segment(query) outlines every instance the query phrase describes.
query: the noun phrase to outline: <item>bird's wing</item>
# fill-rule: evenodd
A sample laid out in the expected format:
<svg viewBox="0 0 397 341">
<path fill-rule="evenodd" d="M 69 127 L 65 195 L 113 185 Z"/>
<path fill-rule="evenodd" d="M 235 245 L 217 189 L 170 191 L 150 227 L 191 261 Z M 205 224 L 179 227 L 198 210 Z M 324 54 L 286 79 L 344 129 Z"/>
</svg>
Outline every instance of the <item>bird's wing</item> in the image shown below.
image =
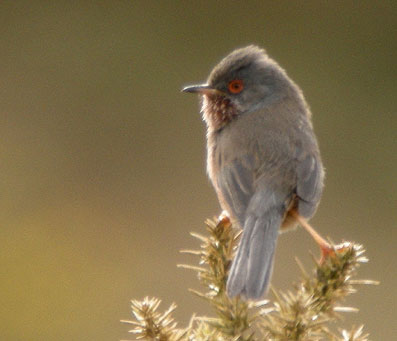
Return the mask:
<svg viewBox="0 0 397 341">
<path fill-rule="evenodd" d="M 306 154 L 298 161 L 297 170 L 297 186 L 296 193 L 300 200 L 298 208 L 300 214 L 305 217 L 310 218 L 314 214 L 321 196 L 323 185 L 324 171 L 319 157 L 313 154 Z"/>
<path fill-rule="evenodd" d="M 253 158 L 247 155 L 247 156 L 237 158 L 224 164 L 220 168 L 217 178 L 217 186 L 223 199 L 224 203 L 227 207 L 226 209 L 236 218 L 237 218 L 243 227 L 244 218 L 246 209 L 253 194 L 253 184 L 254 180 L 253 169 Z"/>
</svg>

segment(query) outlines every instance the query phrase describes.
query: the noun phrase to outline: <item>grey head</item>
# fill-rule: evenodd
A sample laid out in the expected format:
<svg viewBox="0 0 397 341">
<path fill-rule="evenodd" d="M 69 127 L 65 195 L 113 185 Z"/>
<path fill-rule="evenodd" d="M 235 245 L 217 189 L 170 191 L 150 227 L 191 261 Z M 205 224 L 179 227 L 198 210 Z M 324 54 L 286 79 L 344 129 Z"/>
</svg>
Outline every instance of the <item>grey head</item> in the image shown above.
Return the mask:
<svg viewBox="0 0 397 341">
<path fill-rule="evenodd" d="M 251 45 L 234 51 L 223 59 L 211 72 L 205 84 L 186 87 L 181 91 L 192 93 L 198 93 L 203 95 L 203 100 L 202 113 L 207 125 L 210 130 L 217 130 L 221 129 L 232 120 L 243 114 L 246 114 L 283 98 L 291 91 L 296 91 L 296 87 L 279 65 L 267 55 L 265 51 L 256 46 Z"/>
</svg>

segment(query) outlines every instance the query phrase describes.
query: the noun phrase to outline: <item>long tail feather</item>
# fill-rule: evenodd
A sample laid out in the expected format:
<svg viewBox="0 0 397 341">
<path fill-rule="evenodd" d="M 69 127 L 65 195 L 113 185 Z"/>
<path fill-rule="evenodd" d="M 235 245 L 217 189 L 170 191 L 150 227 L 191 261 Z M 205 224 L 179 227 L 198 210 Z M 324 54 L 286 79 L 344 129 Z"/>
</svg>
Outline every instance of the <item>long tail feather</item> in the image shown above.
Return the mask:
<svg viewBox="0 0 397 341">
<path fill-rule="evenodd" d="M 281 216 L 277 210 L 271 210 L 266 213 L 258 217 L 248 217 L 244 225 L 243 235 L 235 258 L 232 264 L 227 284 L 227 290 L 230 297 L 241 295 L 248 299 L 258 299 L 263 296 L 269 284 L 272 272 L 275 248 L 281 221 Z"/>
</svg>

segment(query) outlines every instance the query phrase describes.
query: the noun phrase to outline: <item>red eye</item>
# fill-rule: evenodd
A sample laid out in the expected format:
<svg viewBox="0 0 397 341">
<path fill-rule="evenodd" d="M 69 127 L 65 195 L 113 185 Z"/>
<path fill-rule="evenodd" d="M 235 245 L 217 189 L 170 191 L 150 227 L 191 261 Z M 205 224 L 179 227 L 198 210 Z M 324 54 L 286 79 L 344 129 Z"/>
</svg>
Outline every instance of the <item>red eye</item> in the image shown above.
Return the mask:
<svg viewBox="0 0 397 341">
<path fill-rule="evenodd" d="M 243 81 L 241 80 L 231 80 L 228 85 L 228 89 L 231 93 L 236 94 L 240 93 L 243 89 L 244 88 Z"/>
</svg>

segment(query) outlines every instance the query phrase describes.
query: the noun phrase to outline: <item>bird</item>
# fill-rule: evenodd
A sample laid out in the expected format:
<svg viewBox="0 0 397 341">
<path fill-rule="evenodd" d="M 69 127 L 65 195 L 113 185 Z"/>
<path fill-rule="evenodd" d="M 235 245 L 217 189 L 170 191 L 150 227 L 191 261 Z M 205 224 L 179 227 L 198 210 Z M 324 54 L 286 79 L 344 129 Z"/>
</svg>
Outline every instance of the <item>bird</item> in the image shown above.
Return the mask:
<svg viewBox="0 0 397 341">
<path fill-rule="evenodd" d="M 311 112 L 300 88 L 289 77 L 283 68 L 260 47 L 252 45 L 235 50 L 225 57 L 215 66 L 204 84 L 183 87 L 183 92 L 199 94 L 201 98 L 201 112 L 207 128 L 207 173 L 217 195 L 221 207 L 238 227 L 242 229 L 242 236 L 228 274 L 226 289 L 229 297 L 239 296 L 246 300 L 259 300 L 266 294 L 272 274 L 277 239 L 281 231 L 301 225 L 310 233 L 319 245 L 324 255 L 330 252 L 330 244 L 311 227 L 308 221 L 316 212 L 324 188 L 324 170 L 317 140 L 313 130 Z"/>
</svg>

